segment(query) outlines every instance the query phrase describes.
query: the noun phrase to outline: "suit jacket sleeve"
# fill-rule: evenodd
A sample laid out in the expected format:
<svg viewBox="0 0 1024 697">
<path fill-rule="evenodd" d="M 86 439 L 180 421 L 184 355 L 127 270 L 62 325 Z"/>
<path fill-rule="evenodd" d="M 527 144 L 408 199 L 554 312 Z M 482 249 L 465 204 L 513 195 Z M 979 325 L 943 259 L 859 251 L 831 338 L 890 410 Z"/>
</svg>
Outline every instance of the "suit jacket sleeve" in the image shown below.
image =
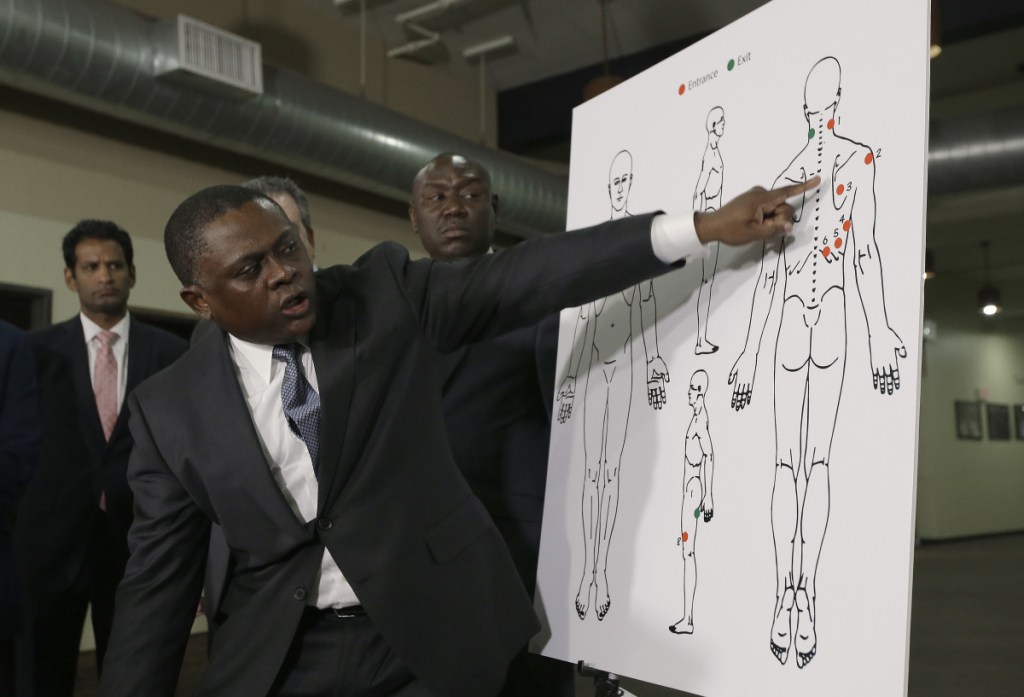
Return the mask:
<svg viewBox="0 0 1024 697">
<path fill-rule="evenodd" d="M 4 343 L 0 350 L 0 517 L 6 520 L 14 503 L 30 479 L 34 470 L 41 436 L 38 396 L 30 346 L 27 336 L 11 328 L 0 326 L 0 339 Z M 6 527 L 6 523 L 0 522 L 0 526 Z"/>
<path fill-rule="evenodd" d="M 650 239 L 652 214 L 608 222 L 589 228 L 530 240 L 505 251 L 458 263 L 439 263 L 428 261 L 406 261 L 401 273 L 410 299 L 416 306 L 425 333 L 442 352 L 534 323 L 563 308 L 583 304 L 682 266 L 683 262 L 672 265 L 664 264 L 654 254 Z"/>
<path fill-rule="evenodd" d="M 132 554 L 117 593 L 117 611 L 102 676 L 100 692 L 106 697 L 126 697 L 173 696 L 203 580 L 210 521 L 199 509 L 178 477 L 171 471 L 152 436 L 145 409 L 134 394 L 129 399 L 134 447 L 129 463 L 128 478 L 135 495 L 135 517 L 128 542 Z"/>
</svg>

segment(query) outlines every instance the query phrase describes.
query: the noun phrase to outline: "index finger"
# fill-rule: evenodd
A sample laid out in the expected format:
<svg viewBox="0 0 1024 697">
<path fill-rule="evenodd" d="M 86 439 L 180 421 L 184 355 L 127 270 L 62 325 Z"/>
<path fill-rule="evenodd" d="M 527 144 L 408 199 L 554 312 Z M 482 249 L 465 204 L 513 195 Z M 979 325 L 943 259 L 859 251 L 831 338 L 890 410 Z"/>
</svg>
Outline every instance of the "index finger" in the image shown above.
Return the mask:
<svg viewBox="0 0 1024 697">
<path fill-rule="evenodd" d="M 816 175 L 805 182 L 788 185 L 773 189 L 770 193 L 774 194 L 773 200 L 776 205 L 783 202 L 787 199 L 805 192 L 819 185 L 821 181 L 820 175 Z"/>
</svg>

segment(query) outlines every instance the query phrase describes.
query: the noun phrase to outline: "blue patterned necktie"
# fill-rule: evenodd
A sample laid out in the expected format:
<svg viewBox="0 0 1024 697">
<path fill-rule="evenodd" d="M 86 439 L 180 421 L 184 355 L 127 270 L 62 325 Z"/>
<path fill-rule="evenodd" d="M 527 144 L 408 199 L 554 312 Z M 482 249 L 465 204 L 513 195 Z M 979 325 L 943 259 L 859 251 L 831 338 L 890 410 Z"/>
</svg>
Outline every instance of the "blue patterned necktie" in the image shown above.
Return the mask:
<svg viewBox="0 0 1024 697">
<path fill-rule="evenodd" d="M 305 444 L 310 455 L 315 475 L 319 480 L 319 460 L 318 455 L 320 439 L 320 399 L 318 394 L 309 383 L 303 373 L 299 364 L 299 345 L 293 344 L 276 345 L 273 349 L 273 358 L 286 362 L 285 372 L 281 390 L 283 408 L 291 429 Z"/>
</svg>

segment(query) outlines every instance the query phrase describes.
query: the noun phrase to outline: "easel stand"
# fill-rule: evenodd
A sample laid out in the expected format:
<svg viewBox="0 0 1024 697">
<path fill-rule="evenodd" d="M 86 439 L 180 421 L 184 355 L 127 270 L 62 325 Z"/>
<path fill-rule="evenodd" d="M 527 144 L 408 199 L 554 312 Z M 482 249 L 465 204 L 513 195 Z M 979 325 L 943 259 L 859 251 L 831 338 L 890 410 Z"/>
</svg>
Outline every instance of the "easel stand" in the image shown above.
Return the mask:
<svg viewBox="0 0 1024 697">
<path fill-rule="evenodd" d="M 607 672 L 586 667 L 582 660 L 577 662 L 577 670 L 580 675 L 586 677 L 593 677 L 595 688 L 595 697 L 621 697 L 625 694 L 624 690 L 619 687 L 619 678 L 615 675 Z"/>
</svg>

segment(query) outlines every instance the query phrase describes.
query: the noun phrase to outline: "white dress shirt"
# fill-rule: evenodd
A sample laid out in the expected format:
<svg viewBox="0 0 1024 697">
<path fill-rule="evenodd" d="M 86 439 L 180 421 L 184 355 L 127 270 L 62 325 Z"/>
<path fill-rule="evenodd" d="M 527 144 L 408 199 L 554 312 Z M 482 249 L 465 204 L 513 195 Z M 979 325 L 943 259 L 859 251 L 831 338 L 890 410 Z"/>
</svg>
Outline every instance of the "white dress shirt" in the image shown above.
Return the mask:
<svg viewBox="0 0 1024 697">
<path fill-rule="evenodd" d="M 283 409 L 281 392 L 286 362 L 272 359 L 273 346 L 249 343 L 229 334 L 231 354 L 240 386 L 242 390 L 265 457 L 274 479 L 294 514 L 305 523 L 317 518 L 318 496 L 318 482 L 314 473 L 311 457 L 305 444 L 290 428 Z M 360 602 L 327 549 L 325 549 L 315 591 L 307 597 L 307 604 L 320 608 L 353 606 Z M 320 391 L 310 349 L 302 345 L 300 357 L 303 373 L 314 390 Z"/>
<path fill-rule="evenodd" d="M 117 363 L 118 371 L 117 407 L 119 413 L 125 397 L 127 380 L 127 363 L 130 322 L 128 312 L 124 317 L 109 330 L 117 334 L 118 338 L 111 343 L 111 349 Z M 94 388 L 96 358 L 100 348 L 100 342 L 97 335 L 104 329 L 80 312 L 80 317 L 83 329 L 88 355 L 88 365 L 90 377 L 90 383 Z"/>
<path fill-rule="evenodd" d="M 696 234 L 693 213 L 659 214 L 652 219 L 651 234 L 652 247 L 657 258 L 665 263 L 670 264 L 685 258 L 706 257 L 710 247 L 701 243 Z"/>
</svg>

